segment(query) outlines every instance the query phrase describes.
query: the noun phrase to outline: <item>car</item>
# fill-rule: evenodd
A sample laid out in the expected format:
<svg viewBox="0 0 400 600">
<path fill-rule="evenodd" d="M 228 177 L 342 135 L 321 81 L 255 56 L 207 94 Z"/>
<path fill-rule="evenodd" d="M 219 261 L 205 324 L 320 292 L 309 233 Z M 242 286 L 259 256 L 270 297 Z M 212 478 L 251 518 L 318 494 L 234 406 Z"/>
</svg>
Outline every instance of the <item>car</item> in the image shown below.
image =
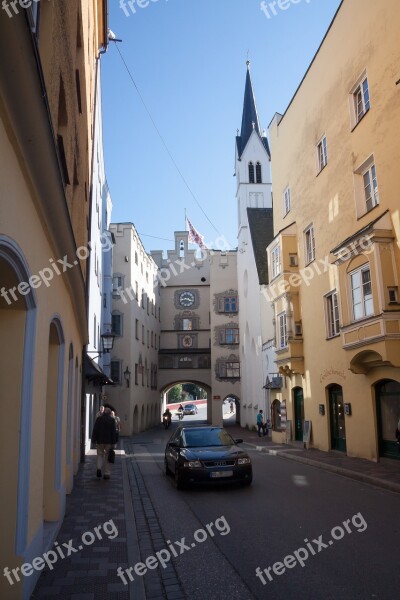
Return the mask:
<svg viewBox="0 0 400 600">
<path fill-rule="evenodd" d="M 185 415 L 194 415 L 198 413 L 198 409 L 196 405 L 194 404 L 188 404 L 184 406 L 184 411 L 183 411 Z"/>
<path fill-rule="evenodd" d="M 233 439 L 227 430 L 222 427 L 206 426 L 193 427 L 183 426 L 178 427 L 169 440 L 165 450 L 165 475 L 173 474 L 175 481 L 176 489 L 182 489 L 190 484 L 204 484 L 235 482 L 239 482 L 244 485 L 251 485 L 253 476 L 251 459 L 248 454 L 238 446 L 243 439 Z"/>
</svg>

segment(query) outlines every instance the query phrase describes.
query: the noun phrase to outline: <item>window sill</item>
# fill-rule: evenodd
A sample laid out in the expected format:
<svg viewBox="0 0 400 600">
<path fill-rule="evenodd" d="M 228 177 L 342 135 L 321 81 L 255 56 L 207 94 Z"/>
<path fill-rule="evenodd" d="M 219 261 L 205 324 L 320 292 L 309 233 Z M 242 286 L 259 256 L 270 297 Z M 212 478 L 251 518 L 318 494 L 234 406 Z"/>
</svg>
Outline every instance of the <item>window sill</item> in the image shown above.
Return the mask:
<svg viewBox="0 0 400 600">
<path fill-rule="evenodd" d="M 328 165 L 328 161 L 317 173 L 316 176 L 317 177 L 322 173 L 327 166 Z"/>
<path fill-rule="evenodd" d="M 357 216 L 357 221 L 361 220 L 364 216 L 371 214 L 371 212 L 380 206 L 379 201 L 378 203 L 374 205 L 371 209 L 367 210 L 364 212 L 359 216 Z"/>
<path fill-rule="evenodd" d="M 332 336 L 326 337 L 326 341 L 329 341 L 335 339 L 340 338 L 340 333 L 339 333 L 337 334 L 336 334 Z"/>
<path fill-rule="evenodd" d="M 355 131 L 355 130 L 358 126 L 363 120 L 369 112 L 370 111 L 370 107 L 359 119 L 352 128 L 351 131 L 351 133 Z"/>
</svg>

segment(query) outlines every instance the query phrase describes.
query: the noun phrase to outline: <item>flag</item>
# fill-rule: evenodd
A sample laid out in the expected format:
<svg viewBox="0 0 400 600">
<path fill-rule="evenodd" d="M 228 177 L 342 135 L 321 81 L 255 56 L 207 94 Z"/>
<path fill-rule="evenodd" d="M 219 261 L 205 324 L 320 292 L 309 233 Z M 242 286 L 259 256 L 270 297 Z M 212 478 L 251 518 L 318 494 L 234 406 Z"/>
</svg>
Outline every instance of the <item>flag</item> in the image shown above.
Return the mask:
<svg viewBox="0 0 400 600">
<path fill-rule="evenodd" d="M 189 232 L 189 236 L 188 239 L 189 243 L 193 243 L 198 245 L 201 249 L 208 249 L 204 242 L 204 236 L 201 235 L 194 227 L 188 218 L 186 218 Z"/>
</svg>

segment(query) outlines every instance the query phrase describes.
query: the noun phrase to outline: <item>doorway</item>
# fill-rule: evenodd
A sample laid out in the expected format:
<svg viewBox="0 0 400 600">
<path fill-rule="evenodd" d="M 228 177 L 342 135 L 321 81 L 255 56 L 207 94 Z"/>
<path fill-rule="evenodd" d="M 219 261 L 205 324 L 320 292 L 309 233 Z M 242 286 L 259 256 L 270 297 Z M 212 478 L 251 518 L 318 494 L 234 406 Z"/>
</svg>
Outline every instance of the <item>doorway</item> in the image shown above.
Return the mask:
<svg viewBox="0 0 400 600">
<path fill-rule="evenodd" d="M 328 388 L 330 417 L 331 443 L 331 449 L 346 452 L 346 438 L 345 419 L 343 397 L 342 386 L 334 385 Z"/>
<path fill-rule="evenodd" d="M 294 388 L 293 392 L 294 406 L 295 432 L 295 441 L 303 441 L 303 436 L 304 414 L 304 407 L 303 388 Z"/>
<path fill-rule="evenodd" d="M 376 396 L 377 418 L 378 433 L 379 455 L 383 457 L 400 459 L 400 446 L 397 442 L 395 436 L 396 428 L 399 427 L 400 413 L 400 383 L 392 380 L 386 380 L 375 385 Z"/>
</svg>

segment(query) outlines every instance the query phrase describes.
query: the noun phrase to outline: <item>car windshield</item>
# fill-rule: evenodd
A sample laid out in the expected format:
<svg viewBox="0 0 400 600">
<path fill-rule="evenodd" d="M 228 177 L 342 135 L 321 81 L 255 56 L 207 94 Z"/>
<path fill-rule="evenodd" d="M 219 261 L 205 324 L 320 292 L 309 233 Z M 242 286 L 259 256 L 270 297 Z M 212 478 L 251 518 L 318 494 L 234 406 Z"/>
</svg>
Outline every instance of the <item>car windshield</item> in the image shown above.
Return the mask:
<svg viewBox="0 0 400 600">
<path fill-rule="evenodd" d="M 184 447 L 197 447 L 220 446 L 229 446 L 235 443 L 229 433 L 223 429 L 219 428 L 201 429 L 197 429 L 193 428 L 193 430 L 184 430 Z"/>
<path fill-rule="evenodd" d="M 194 405 L 193 404 L 189 404 L 184 407 L 186 408 L 190 408 L 190 409 L 194 407 Z"/>
</svg>

